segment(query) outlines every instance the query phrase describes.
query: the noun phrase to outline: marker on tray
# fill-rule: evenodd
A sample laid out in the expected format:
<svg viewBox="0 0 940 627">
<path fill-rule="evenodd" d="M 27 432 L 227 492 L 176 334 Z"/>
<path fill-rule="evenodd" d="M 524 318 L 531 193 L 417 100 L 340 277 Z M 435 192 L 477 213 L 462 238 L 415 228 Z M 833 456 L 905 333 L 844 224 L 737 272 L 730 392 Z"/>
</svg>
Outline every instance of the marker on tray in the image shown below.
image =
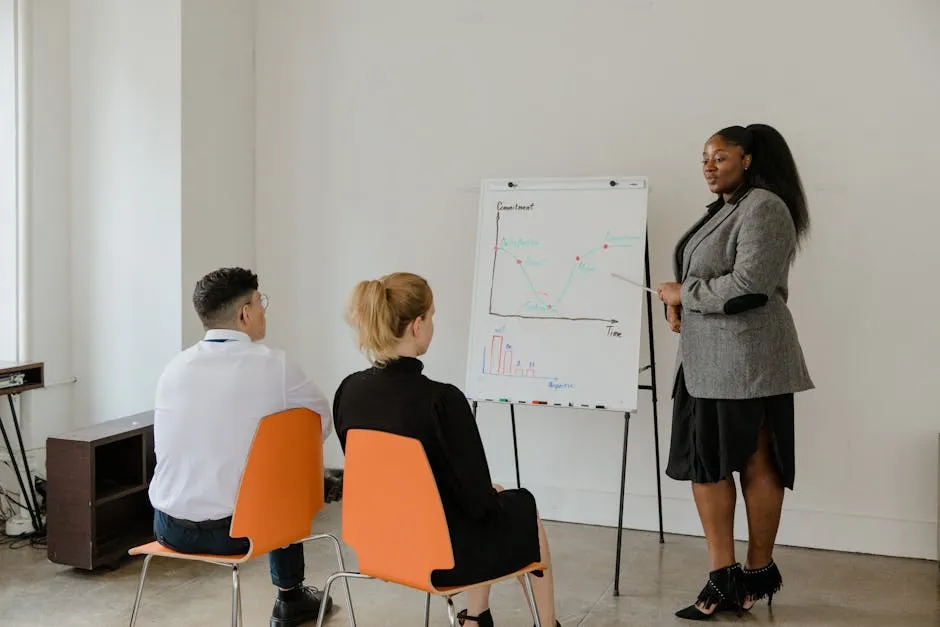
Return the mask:
<svg viewBox="0 0 940 627">
<path fill-rule="evenodd" d="M 540 404 L 544 405 L 548 403 L 545 401 L 534 400 L 533 399 L 532 404 Z"/>
</svg>

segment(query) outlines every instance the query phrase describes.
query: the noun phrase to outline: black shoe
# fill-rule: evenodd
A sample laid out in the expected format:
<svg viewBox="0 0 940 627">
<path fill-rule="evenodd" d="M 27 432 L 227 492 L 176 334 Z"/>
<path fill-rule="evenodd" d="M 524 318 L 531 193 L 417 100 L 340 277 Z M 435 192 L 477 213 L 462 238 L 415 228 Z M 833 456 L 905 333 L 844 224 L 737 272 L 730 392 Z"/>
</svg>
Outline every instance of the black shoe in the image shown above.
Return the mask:
<svg viewBox="0 0 940 627">
<path fill-rule="evenodd" d="M 295 627 L 309 621 L 315 621 L 318 617 L 321 603 L 323 599 L 323 593 L 315 588 L 311 587 L 302 587 L 284 591 L 279 591 L 273 610 L 270 622 L 270 627 Z M 330 612 L 333 606 L 332 598 L 326 597 L 326 614 Z"/>
<path fill-rule="evenodd" d="M 474 621 L 478 623 L 479 627 L 494 627 L 494 624 L 491 613 L 489 609 L 486 610 L 478 616 L 469 616 L 467 610 L 465 609 L 457 614 L 459 625 L 463 626 L 466 621 Z M 560 623 L 556 619 L 555 623 L 555 627 L 561 627 Z"/>
<path fill-rule="evenodd" d="M 481 627 L 494 627 L 494 624 L 490 610 L 488 609 L 483 612 L 478 616 L 469 616 L 468 612 L 465 608 L 457 614 L 458 623 L 462 626 L 467 621 L 474 621 Z"/>
<path fill-rule="evenodd" d="M 708 581 L 699 594 L 696 603 L 676 612 L 676 616 L 683 619 L 703 621 L 711 619 L 715 614 L 724 611 L 735 611 L 740 615 L 745 592 L 743 578 L 743 571 L 739 563 L 709 572 Z M 700 604 L 703 609 L 698 608 Z"/>
<path fill-rule="evenodd" d="M 746 591 L 746 596 L 744 610 L 750 610 L 761 598 L 768 597 L 768 606 L 772 605 L 773 595 L 780 590 L 783 583 L 781 574 L 773 559 L 766 566 L 756 569 L 743 569 L 744 583 Z"/>
</svg>

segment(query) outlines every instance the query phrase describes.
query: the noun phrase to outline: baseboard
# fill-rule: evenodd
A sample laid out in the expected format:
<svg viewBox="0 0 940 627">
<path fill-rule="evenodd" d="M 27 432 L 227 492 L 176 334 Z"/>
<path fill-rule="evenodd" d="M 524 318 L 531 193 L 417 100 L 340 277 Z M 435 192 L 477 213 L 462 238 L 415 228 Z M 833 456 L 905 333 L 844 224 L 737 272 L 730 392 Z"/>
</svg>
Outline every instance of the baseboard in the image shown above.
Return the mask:
<svg viewBox="0 0 940 627">
<path fill-rule="evenodd" d="M 932 560 L 938 560 L 937 522 L 889 519 L 789 508 L 785 506 L 777 543 L 786 546 Z M 541 516 L 547 520 L 612 527 L 616 527 L 619 495 L 611 492 L 576 490 L 534 484 L 525 486 L 536 495 Z M 663 500 L 664 532 L 681 535 L 703 536 L 693 500 L 665 496 Z M 626 494 L 624 510 L 624 527 L 632 530 L 659 531 L 656 495 Z M 736 511 L 735 534 L 737 539 L 746 541 L 746 518 L 742 506 Z M 506 487 L 514 486 L 514 480 L 502 480 Z"/>
</svg>

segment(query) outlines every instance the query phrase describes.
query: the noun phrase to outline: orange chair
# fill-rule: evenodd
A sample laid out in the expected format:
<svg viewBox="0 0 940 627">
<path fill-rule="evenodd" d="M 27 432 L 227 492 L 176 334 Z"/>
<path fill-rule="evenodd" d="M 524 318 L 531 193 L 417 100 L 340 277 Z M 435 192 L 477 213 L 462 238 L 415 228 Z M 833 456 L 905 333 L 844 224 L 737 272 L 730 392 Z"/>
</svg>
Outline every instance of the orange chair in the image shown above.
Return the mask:
<svg viewBox="0 0 940 627">
<path fill-rule="evenodd" d="M 422 444 L 415 439 L 377 431 L 354 429 L 347 433 L 342 514 L 342 533 L 344 541 L 356 551 L 360 572 L 336 572 L 328 578 L 324 587 L 324 595 L 328 593 L 334 581 L 341 578 L 377 579 L 402 585 L 426 592 L 425 627 L 428 623 L 431 594 L 446 598 L 451 627 L 457 626 L 452 597 L 473 588 L 523 576 L 530 609 L 537 627 L 540 623 L 531 587 L 530 572 L 546 568 L 538 562 L 494 580 L 467 586 L 440 589 L 431 584 L 433 570 L 454 568 L 454 559 L 448 526 L 437 486 Z M 321 607 L 317 625 L 322 626 L 325 608 Z"/>
<path fill-rule="evenodd" d="M 155 556 L 204 562 L 232 568 L 232 626 L 237 627 L 242 624 L 239 566 L 249 560 L 290 544 L 318 539 L 329 539 L 333 541 L 340 569 L 345 568 L 339 540 L 330 534 L 309 535 L 314 518 L 324 505 L 323 464 L 320 415 L 308 409 L 288 409 L 266 417 L 260 421 L 252 442 L 240 483 L 230 529 L 230 536 L 234 538 L 246 537 L 250 543 L 248 552 L 244 555 L 228 556 L 180 553 L 153 542 L 130 549 L 129 555 L 145 555 L 130 623 L 131 627 L 135 626 L 144 584 L 150 561 Z M 348 585 L 346 585 L 346 600 L 350 625 L 356 627 Z"/>
</svg>

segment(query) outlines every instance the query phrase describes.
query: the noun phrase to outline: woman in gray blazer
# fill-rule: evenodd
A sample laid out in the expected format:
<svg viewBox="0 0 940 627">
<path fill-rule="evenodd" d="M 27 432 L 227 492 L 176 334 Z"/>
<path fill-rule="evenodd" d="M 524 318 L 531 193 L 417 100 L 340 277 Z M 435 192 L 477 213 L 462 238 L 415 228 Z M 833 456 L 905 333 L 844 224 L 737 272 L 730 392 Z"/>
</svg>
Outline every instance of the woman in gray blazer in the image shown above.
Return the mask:
<svg viewBox="0 0 940 627">
<path fill-rule="evenodd" d="M 695 604 L 676 612 L 680 618 L 704 620 L 723 610 L 748 610 L 765 595 L 770 603 L 783 580 L 772 556 L 786 488 L 793 489 L 795 470 L 793 393 L 813 388 L 787 301 L 789 270 L 809 223 L 806 201 L 797 168 L 785 139 L 771 126 L 755 125 L 722 129 L 707 141 L 703 154 L 703 171 L 709 190 L 718 196 L 701 219 L 679 240 L 674 261 L 676 281 L 658 286 L 671 328 L 680 335 L 675 383 L 672 434 L 667 475 L 676 480 L 690 481 L 707 542 L 711 564 L 709 577 Z M 749 535 L 747 563 L 743 566 L 735 559 L 733 525 L 736 494 L 733 472 L 739 472 L 747 513 Z"/>
</svg>

